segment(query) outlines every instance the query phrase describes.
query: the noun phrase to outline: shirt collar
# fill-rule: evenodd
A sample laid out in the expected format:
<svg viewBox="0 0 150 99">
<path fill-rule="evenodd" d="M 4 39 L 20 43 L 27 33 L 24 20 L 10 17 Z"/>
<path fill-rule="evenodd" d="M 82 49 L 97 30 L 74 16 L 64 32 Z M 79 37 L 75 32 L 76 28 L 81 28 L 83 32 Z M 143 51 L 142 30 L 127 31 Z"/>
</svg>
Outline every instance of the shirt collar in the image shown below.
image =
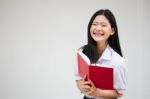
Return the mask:
<svg viewBox="0 0 150 99">
<path fill-rule="evenodd" d="M 110 46 L 108 44 L 107 46 L 102 54 L 102 55 L 98 60 L 98 61 L 103 60 L 111 60 L 112 55 L 112 51 Z"/>
</svg>

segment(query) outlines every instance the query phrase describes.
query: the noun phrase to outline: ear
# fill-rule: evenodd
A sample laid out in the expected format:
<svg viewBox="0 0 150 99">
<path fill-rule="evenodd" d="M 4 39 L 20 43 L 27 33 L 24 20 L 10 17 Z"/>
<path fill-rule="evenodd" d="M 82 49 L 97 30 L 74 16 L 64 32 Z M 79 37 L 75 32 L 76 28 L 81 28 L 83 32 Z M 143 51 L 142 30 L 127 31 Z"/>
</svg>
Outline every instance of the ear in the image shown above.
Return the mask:
<svg viewBox="0 0 150 99">
<path fill-rule="evenodd" d="M 109 34 L 112 35 L 115 33 L 115 29 L 113 27 L 112 29 L 112 32 Z"/>
<path fill-rule="evenodd" d="M 110 35 L 113 35 L 114 33 L 115 32 L 111 32 Z"/>
</svg>

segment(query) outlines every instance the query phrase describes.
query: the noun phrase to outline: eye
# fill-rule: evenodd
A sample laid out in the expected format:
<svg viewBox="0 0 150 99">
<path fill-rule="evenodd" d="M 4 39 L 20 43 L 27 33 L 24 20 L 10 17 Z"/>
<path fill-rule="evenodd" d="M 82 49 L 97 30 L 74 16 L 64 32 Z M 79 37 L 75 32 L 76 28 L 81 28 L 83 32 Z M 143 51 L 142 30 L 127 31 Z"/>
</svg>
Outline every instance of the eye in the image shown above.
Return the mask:
<svg viewBox="0 0 150 99">
<path fill-rule="evenodd" d="M 108 26 L 105 24 L 100 25 L 103 27 L 104 27 Z"/>
<path fill-rule="evenodd" d="M 97 26 L 95 25 L 99 25 L 96 23 L 92 23 L 92 25 Z"/>
</svg>

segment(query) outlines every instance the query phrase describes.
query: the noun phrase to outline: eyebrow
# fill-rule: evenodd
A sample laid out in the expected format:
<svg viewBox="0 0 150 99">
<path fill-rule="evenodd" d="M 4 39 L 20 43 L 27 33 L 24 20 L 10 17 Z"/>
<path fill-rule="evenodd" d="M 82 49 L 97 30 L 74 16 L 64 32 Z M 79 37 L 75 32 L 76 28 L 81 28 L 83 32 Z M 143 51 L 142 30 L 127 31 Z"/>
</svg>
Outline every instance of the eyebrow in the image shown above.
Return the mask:
<svg viewBox="0 0 150 99">
<path fill-rule="evenodd" d="M 108 24 L 110 23 L 102 22 L 96 22 L 98 21 L 94 22 L 93 20 L 93 23 L 97 23 L 104 24 Z"/>
</svg>

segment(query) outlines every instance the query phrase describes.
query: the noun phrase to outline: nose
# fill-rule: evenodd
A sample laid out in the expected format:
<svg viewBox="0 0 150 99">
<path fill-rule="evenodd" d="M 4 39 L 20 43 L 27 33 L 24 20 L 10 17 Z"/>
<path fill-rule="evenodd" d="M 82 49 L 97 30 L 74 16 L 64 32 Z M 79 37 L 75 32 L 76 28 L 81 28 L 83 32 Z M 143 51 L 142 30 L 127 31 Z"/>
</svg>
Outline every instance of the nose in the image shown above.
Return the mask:
<svg viewBox="0 0 150 99">
<path fill-rule="evenodd" d="M 95 31 L 101 31 L 102 29 L 103 28 L 99 25 L 97 25 L 95 29 L 97 30 Z"/>
</svg>

